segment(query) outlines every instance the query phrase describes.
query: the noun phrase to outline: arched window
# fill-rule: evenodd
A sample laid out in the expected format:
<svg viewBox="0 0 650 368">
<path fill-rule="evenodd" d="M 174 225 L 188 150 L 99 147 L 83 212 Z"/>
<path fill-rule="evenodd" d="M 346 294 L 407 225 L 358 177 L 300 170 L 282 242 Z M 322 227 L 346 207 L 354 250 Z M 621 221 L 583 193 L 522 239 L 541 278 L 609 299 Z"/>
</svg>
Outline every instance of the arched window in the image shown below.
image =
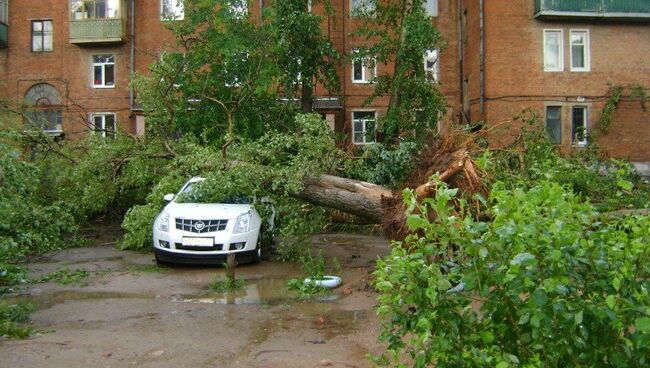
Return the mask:
<svg viewBox="0 0 650 368">
<path fill-rule="evenodd" d="M 24 102 L 27 108 L 26 112 L 27 126 L 34 128 L 39 128 L 48 133 L 55 134 L 61 134 L 63 117 L 62 110 L 62 99 L 56 88 L 51 85 L 44 83 L 34 85 L 25 95 Z"/>
</svg>

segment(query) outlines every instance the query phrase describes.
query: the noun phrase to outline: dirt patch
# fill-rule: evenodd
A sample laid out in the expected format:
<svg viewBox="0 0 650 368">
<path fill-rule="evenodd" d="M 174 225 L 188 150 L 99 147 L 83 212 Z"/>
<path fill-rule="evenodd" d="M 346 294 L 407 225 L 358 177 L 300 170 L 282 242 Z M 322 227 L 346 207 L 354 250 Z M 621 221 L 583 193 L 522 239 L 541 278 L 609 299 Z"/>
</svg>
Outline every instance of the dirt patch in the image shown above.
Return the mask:
<svg viewBox="0 0 650 368">
<path fill-rule="evenodd" d="M 299 267 L 293 264 L 265 262 L 259 265 L 237 267 L 237 277 L 245 280 L 244 290 L 231 293 L 212 293 L 207 287 L 214 278 L 226 278 L 223 267 L 156 267 L 150 254 L 118 251 L 110 244 L 67 250 L 47 255 L 29 267 L 33 276 L 40 276 L 64 267 L 92 271 L 86 287 L 64 286 L 51 282 L 34 285 L 13 298 L 34 303 L 40 308 L 32 317 L 32 326 L 41 334 L 24 341 L 0 340 L 0 367 L 187 367 L 319 367 L 323 361 L 331 362 L 331 367 L 368 367 L 365 354 L 381 350 L 377 342 L 378 322 L 373 309 L 377 295 L 368 289 L 369 274 L 377 256 L 386 254 L 389 246 L 380 238 L 335 234 L 314 236 L 315 247 L 329 260 L 336 258 L 341 265 L 344 284 L 328 296 L 306 300 L 300 299 L 285 288 L 287 279 L 301 276 Z M 100 237 L 102 243 L 112 243 L 104 237 Z"/>
</svg>

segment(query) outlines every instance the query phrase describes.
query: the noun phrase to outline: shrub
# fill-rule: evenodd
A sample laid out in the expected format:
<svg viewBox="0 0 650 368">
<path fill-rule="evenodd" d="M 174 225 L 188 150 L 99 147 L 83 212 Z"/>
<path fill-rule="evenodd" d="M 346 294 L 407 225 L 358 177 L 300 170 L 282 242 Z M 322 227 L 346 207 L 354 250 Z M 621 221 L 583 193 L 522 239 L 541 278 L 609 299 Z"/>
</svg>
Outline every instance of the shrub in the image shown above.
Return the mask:
<svg viewBox="0 0 650 368">
<path fill-rule="evenodd" d="M 375 359 L 382 364 L 409 361 L 416 367 L 507 367 L 512 366 L 535 367 L 642 367 L 650 364 L 650 309 L 648 256 L 650 252 L 650 216 L 603 220 L 593 207 L 565 187 L 545 180 L 530 188 L 505 189 L 504 184 L 496 183 L 490 195 L 492 223 L 477 222 L 463 210 L 463 201 L 455 198 L 456 192 L 441 185 L 434 198 L 425 199 L 423 205 L 417 205 L 412 192 L 405 192 L 405 200 L 409 206 L 408 225 L 416 233 L 394 247 L 390 256 L 378 262 L 375 285 L 380 292 L 378 313 L 384 317 L 381 338 L 388 343 L 387 351 Z M 453 200 L 458 200 L 460 210 L 455 214 L 447 205 Z"/>
</svg>

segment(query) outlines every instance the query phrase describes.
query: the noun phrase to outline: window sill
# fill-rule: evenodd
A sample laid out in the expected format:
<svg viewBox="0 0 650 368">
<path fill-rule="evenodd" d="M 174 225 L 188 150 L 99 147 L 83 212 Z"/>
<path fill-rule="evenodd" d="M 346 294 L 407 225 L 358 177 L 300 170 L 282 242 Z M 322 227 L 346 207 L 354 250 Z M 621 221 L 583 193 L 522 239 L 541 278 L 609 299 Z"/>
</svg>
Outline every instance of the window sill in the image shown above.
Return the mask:
<svg viewBox="0 0 650 368">
<path fill-rule="evenodd" d="M 564 71 L 564 69 L 544 69 L 544 72 L 555 73 L 565 72 Z"/>
<path fill-rule="evenodd" d="M 371 81 L 358 81 L 352 80 L 352 83 L 355 84 L 373 84 L 373 82 Z"/>
<path fill-rule="evenodd" d="M 585 73 L 590 72 L 590 69 L 572 69 L 569 71 L 574 72 L 581 73 Z"/>
<path fill-rule="evenodd" d="M 116 87 L 114 86 L 105 86 L 93 85 L 93 88 L 96 89 L 113 89 Z"/>
</svg>

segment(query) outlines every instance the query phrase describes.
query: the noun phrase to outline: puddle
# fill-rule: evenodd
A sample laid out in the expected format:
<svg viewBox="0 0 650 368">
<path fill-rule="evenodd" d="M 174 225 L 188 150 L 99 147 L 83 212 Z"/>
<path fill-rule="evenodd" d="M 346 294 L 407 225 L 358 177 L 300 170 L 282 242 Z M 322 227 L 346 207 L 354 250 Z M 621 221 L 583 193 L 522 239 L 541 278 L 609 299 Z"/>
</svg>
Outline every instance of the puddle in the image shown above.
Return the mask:
<svg viewBox="0 0 650 368">
<path fill-rule="evenodd" d="M 47 309 L 59 304 L 69 301 L 102 300 L 100 299 L 153 299 L 157 297 L 151 294 L 137 293 L 105 292 L 87 292 L 72 290 L 65 290 L 52 293 L 43 294 L 21 295 L 7 299 L 13 302 L 24 302 L 36 305 L 38 309 Z"/>
<path fill-rule="evenodd" d="M 243 290 L 228 292 L 208 292 L 197 295 L 176 295 L 172 296 L 172 301 L 176 302 L 201 304 L 236 305 L 266 305 L 273 306 L 299 300 L 297 293 L 287 289 L 287 280 L 283 279 L 260 279 L 258 280 L 248 280 Z M 318 302 L 328 302 L 335 301 L 341 297 L 337 294 L 332 293 L 324 295 L 316 295 L 313 299 Z"/>
</svg>

